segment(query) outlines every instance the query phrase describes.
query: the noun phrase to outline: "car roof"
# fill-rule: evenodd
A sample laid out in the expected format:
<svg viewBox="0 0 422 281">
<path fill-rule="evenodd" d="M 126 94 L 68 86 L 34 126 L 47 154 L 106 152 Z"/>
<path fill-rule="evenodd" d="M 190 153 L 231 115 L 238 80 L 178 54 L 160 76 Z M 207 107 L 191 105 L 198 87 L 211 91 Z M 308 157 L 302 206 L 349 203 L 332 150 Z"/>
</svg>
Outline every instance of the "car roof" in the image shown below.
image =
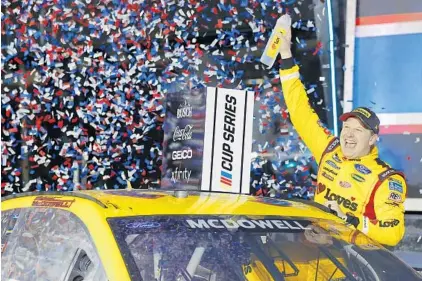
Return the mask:
<svg viewBox="0 0 422 281">
<path fill-rule="evenodd" d="M 120 217 L 150 215 L 266 215 L 335 219 L 336 217 L 328 213 L 311 201 L 295 201 L 235 194 L 179 190 L 173 191 L 157 191 L 129 189 L 131 190 L 83 190 L 71 192 L 34 192 L 11 195 L 2 198 L 2 210 L 30 207 L 49 207 L 70 209 L 81 208 L 95 205 L 102 217 Z"/>
</svg>

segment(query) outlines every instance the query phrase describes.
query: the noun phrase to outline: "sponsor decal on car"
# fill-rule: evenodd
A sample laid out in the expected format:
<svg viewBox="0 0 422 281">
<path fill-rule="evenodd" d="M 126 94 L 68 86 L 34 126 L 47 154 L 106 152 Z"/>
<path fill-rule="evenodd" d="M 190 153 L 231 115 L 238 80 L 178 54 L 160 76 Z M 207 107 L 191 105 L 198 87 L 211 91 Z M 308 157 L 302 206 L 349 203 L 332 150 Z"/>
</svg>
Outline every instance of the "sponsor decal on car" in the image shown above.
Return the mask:
<svg viewBox="0 0 422 281">
<path fill-rule="evenodd" d="M 244 229 L 265 230 L 272 229 L 287 230 L 291 230 L 302 231 L 310 228 L 306 227 L 303 223 L 297 220 L 287 220 L 265 219 L 241 219 L 237 220 L 231 219 L 187 219 L 186 222 L 189 227 L 193 229 L 229 229 L 227 230 L 236 229 Z"/>
<path fill-rule="evenodd" d="M 365 179 L 361 176 L 357 174 L 353 173 L 351 175 L 352 179 L 358 182 L 365 182 Z"/>
<path fill-rule="evenodd" d="M 61 197 L 57 197 L 37 196 L 34 200 L 32 204 L 32 206 L 43 207 L 50 207 L 69 208 L 75 201 L 75 199 L 64 199 Z"/>
<path fill-rule="evenodd" d="M 389 189 L 393 191 L 396 191 L 400 193 L 403 193 L 403 188 L 402 184 L 395 181 L 389 181 Z"/>
<path fill-rule="evenodd" d="M 126 226 L 126 228 L 135 229 L 139 228 L 146 229 L 156 228 L 161 226 L 160 223 L 156 222 L 135 221 L 135 222 L 128 223 Z"/>
<path fill-rule="evenodd" d="M 346 188 L 350 188 L 352 186 L 351 183 L 350 183 L 346 181 L 340 181 L 339 184 L 341 187 Z"/>
<path fill-rule="evenodd" d="M 394 227 L 398 225 L 399 225 L 400 221 L 396 219 L 391 219 L 393 220 L 379 221 L 379 226 L 382 227 Z"/>
<path fill-rule="evenodd" d="M 326 163 L 332 167 L 336 169 L 340 169 L 340 167 L 334 162 L 330 160 L 327 160 Z"/>
<path fill-rule="evenodd" d="M 372 171 L 370 169 L 363 165 L 359 164 L 355 164 L 354 166 L 357 171 L 361 173 L 366 175 L 372 173 Z"/>
</svg>

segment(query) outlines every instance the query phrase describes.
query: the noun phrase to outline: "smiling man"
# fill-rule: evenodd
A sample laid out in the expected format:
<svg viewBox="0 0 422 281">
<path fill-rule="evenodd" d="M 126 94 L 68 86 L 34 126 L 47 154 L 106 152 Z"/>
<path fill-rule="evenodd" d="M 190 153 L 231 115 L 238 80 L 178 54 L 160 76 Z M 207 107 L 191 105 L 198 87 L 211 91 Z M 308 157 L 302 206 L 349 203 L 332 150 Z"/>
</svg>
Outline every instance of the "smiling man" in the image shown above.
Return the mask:
<svg viewBox="0 0 422 281">
<path fill-rule="evenodd" d="M 279 34 L 282 42 L 280 49 L 282 60 L 280 72 L 280 78 L 286 104 L 290 113 L 291 121 L 299 134 L 311 151 L 319 165 L 318 178 L 318 184 L 315 194 L 315 201 L 331 208 L 340 217 L 375 240 L 385 245 L 394 246 L 401 240 L 404 234 L 404 203 L 406 192 L 405 176 L 378 158 L 378 150 L 376 146 L 379 130 L 380 121 L 374 112 L 367 108 L 360 107 L 340 116 L 340 120 L 343 121 L 343 128 L 339 138 L 332 135 L 324 126 L 310 105 L 305 89 L 300 80 L 299 67 L 294 64 L 290 48 L 291 36 L 291 20 L 289 15 L 282 16 L 283 32 Z"/>
</svg>

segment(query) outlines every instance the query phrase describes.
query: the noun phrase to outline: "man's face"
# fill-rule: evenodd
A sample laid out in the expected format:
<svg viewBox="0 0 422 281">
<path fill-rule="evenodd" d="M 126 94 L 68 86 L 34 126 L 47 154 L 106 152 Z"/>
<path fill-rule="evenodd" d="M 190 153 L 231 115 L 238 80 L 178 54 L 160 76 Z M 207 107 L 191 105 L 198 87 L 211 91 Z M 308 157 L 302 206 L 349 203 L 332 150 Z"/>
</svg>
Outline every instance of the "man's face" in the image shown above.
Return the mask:
<svg viewBox="0 0 422 281">
<path fill-rule="evenodd" d="M 343 122 L 343 128 L 340 135 L 340 142 L 342 151 L 345 156 L 350 159 L 356 159 L 369 154 L 372 145 L 376 143 L 377 135 L 373 134 L 369 129 L 365 128 L 357 118 L 352 117 Z"/>
</svg>

